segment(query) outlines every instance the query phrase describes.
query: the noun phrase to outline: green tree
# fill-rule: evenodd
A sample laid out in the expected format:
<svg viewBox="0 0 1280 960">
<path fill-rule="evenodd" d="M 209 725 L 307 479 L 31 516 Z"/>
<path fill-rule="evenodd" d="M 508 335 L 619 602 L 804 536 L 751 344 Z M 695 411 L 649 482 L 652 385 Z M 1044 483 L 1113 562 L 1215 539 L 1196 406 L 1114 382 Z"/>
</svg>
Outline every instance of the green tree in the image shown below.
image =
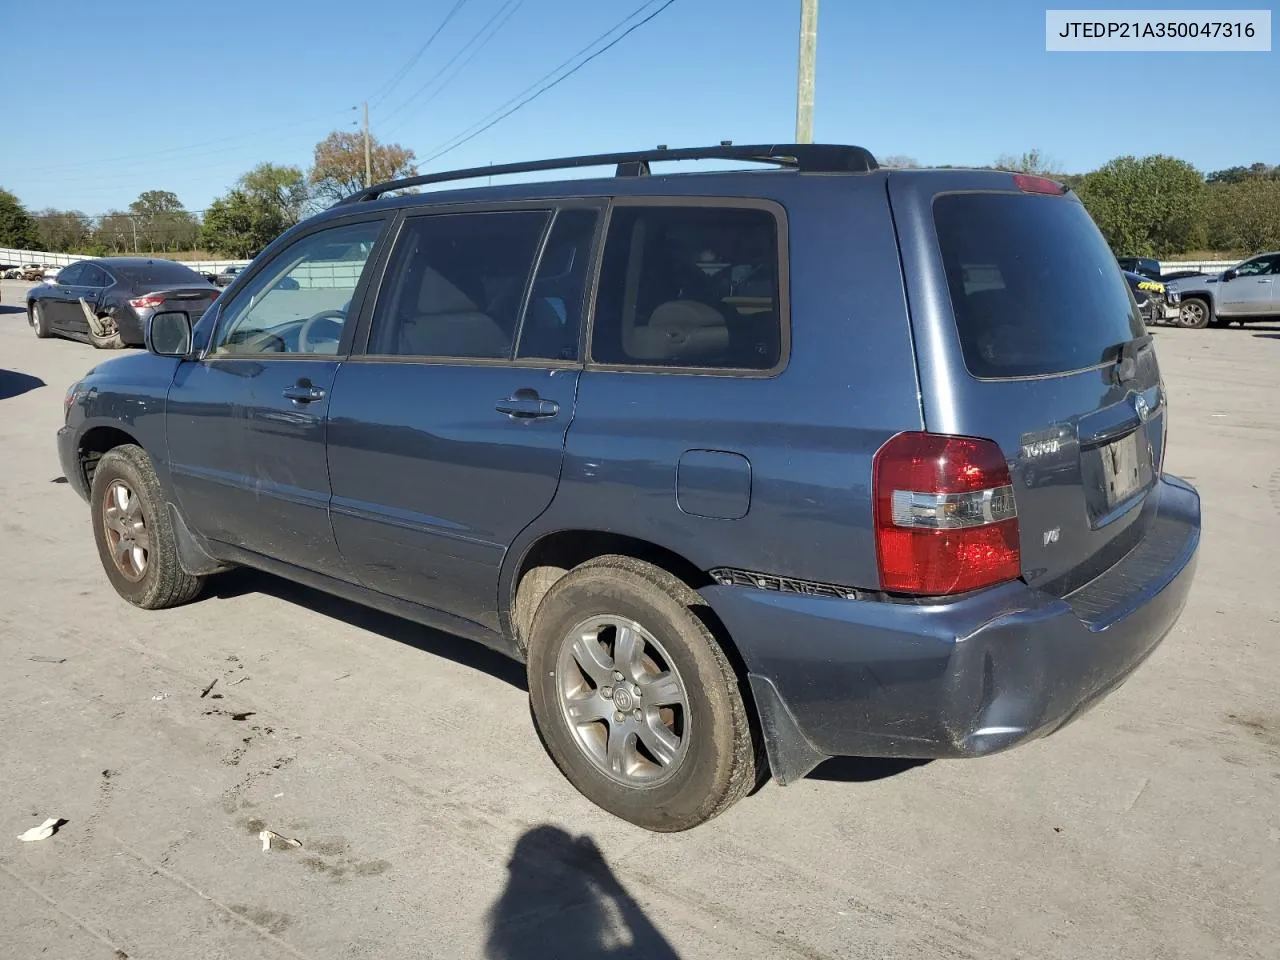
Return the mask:
<svg viewBox="0 0 1280 960">
<path fill-rule="evenodd" d="M 880 166 L 887 169 L 918 169 L 920 165 L 915 158 L 907 155 L 895 155 L 882 156 L 879 161 Z"/>
<path fill-rule="evenodd" d="M 1211 249 L 1247 254 L 1280 249 L 1280 179 L 1256 179 L 1218 185 L 1207 190 L 1207 201 L 1204 215 L 1208 245 Z"/>
<path fill-rule="evenodd" d="M 152 190 L 143 192 L 129 207 L 130 214 L 135 218 L 141 245 L 145 245 L 148 251 L 177 249 L 191 246 L 194 242 L 199 229 L 194 217 L 184 209 L 177 195 L 169 191 Z"/>
<path fill-rule="evenodd" d="M 49 208 L 34 214 L 36 239 L 40 249 L 55 252 L 68 252 L 80 250 L 88 241 L 92 233 L 92 220 L 82 212 L 73 210 L 63 211 Z"/>
<path fill-rule="evenodd" d="M 308 176 L 314 199 L 323 206 L 334 203 L 357 192 L 366 186 L 363 135 L 352 132 L 336 131 L 315 146 L 313 166 Z M 398 144 L 382 144 L 371 137 L 371 164 L 374 183 L 416 175 L 415 155 L 413 151 Z"/>
<path fill-rule="evenodd" d="M 137 223 L 132 215 L 118 210 L 111 210 L 101 216 L 93 236 L 93 243 L 114 254 L 138 252 L 138 240 Z"/>
<path fill-rule="evenodd" d="M 34 221 L 14 194 L 0 188 L 0 246 L 23 249 L 35 248 L 36 238 Z"/>
<path fill-rule="evenodd" d="M 307 179 L 299 167 L 264 162 L 240 177 L 237 183 L 238 188 L 249 197 L 266 202 L 278 209 L 285 223 L 291 227 L 301 219 L 308 200 Z"/>
<path fill-rule="evenodd" d="M 256 254 L 289 226 L 284 215 L 276 205 L 260 196 L 252 196 L 240 189 L 233 189 L 225 196 L 214 201 L 206 211 L 200 234 L 203 245 L 211 251 L 237 258 L 250 258 Z"/>
<path fill-rule="evenodd" d="M 1158 257 L 1183 252 L 1205 243 L 1204 226 L 1201 218 L 1207 189 L 1202 174 L 1188 162 L 1162 155 L 1142 157 L 1125 156 L 1117 158 L 1085 176 L 1077 187 L 1079 195 L 1114 251 L 1121 255 Z"/>
</svg>

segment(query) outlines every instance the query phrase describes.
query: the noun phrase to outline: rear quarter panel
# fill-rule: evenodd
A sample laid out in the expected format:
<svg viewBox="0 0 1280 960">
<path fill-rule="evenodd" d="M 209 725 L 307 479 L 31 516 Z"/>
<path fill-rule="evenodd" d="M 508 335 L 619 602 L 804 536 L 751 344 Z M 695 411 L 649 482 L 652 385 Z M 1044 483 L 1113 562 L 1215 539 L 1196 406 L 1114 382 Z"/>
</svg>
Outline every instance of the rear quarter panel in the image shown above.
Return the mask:
<svg viewBox="0 0 1280 960">
<path fill-rule="evenodd" d="M 785 210 L 790 309 L 790 355 L 784 369 L 774 377 L 587 369 L 582 376 L 560 486 L 551 507 L 514 543 L 503 575 L 507 598 L 518 559 L 535 539 L 550 531 L 584 529 L 621 534 L 664 546 L 705 570 L 725 566 L 864 588 L 878 587 L 871 504 L 872 457 L 881 443 L 896 432 L 920 428 L 922 421 L 901 269 L 882 173 L 865 176 L 791 176 L 771 195 Z M 677 466 L 687 450 L 735 453 L 749 462 L 750 506 L 737 519 L 711 519 L 683 511 L 676 497 Z M 726 497 L 736 496 L 744 479 L 738 474 L 723 477 Z M 715 486 L 714 470 L 699 469 L 701 482 Z"/>
</svg>

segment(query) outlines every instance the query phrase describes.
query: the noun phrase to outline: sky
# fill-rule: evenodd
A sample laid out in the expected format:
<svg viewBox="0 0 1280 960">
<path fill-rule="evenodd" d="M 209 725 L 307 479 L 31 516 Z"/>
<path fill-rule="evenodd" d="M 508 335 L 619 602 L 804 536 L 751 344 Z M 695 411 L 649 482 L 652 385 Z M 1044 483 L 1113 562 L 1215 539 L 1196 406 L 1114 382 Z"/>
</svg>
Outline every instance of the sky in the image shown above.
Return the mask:
<svg viewBox="0 0 1280 960">
<path fill-rule="evenodd" d="M 362 102 L 370 102 L 373 135 L 414 149 L 422 172 L 528 159 L 651 147 L 793 140 L 800 0 L 678 0 L 573 75 L 480 135 L 442 154 L 462 135 L 624 19 L 642 0 L 464 0 L 425 51 L 421 49 L 458 1 L 221 0 L 217 5 L 165 2 L 59 0 L 55 15 L 31 2 L 6 5 L 3 34 L 34 42 L 1 44 L 0 186 L 17 194 L 29 209 L 78 209 L 91 215 L 125 207 L 145 189 L 173 190 L 188 209 L 201 210 L 259 161 L 309 166 L 314 144 L 333 130 L 357 130 Z M 1065 172 L 1084 172 L 1122 154 L 1172 153 L 1205 171 L 1258 161 L 1280 164 L 1280 127 L 1269 109 L 1280 86 L 1280 53 L 1046 53 L 1043 5 L 1027 1 L 820 0 L 814 139 L 859 144 L 879 156 L 907 155 L 924 164 L 980 165 L 1037 148 Z M 1162 0 L 1162 7 L 1204 7 Z M 651 0 L 646 15 L 666 0 Z"/>
</svg>

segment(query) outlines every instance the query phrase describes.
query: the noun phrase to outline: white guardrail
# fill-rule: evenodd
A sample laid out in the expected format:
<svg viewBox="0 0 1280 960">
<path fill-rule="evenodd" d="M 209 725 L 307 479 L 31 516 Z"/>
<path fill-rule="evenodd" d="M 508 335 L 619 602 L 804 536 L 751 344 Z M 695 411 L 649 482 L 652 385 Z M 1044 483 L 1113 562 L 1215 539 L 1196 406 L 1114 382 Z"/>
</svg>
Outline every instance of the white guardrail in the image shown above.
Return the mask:
<svg viewBox="0 0 1280 960">
<path fill-rule="evenodd" d="M 355 265 L 343 262 L 309 264 L 296 270 L 290 275 L 301 283 L 314 288 L 346 286 L 353 286 L 356 279 Z M 62 267 L 86 258 L 82 255 L 0 248 L 0 263 L 9 263 L 21 266 L 34 263 Z M 1194 270 L 1206 273 L 1217 273 L 1235 265 L 1238 261 L 1170 261 L 1160 261 L 1162 274 L 1186 270 Z M 201 273 L 216 273 L 230 266 L 246 266 L 250 260 L 216 260 L 188 261 L 177 261 Z"/>
</svg>

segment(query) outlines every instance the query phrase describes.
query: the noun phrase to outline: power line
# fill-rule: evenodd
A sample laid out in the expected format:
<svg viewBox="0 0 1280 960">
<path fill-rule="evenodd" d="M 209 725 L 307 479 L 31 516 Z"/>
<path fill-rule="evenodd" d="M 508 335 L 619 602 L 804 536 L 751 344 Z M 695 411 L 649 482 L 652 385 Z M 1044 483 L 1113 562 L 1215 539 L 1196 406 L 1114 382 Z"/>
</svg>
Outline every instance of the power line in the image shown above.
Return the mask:
<svg viewBox="0 0 1280 960">
<path fill-rule="evenodd" d="M 41 167 L 41 172 L 55 172 L 61 170 L 100 169 L 103 164 L 118 162 L 136 162 L 177 153 L 184 154 L 188 151 L 208 146 L 263 137 L 335 117 L 335 113 L 331 111 L 323 114 L 258 131 L 244 133 L 209 141 L 199 142 L 182 146 L 157 149 L 138 154 L 109 157 L 85 161 Z M 219 150 L 189 155 L 193 157 L 226 152 L 225 148 Z M 342 110 L 342 115 L 348 114 L 349 110 Z"/>
<path fill-rule="evenodd" d="M 434 149 L 422 162 L 426 164 L 447 154 L 480 135 L 573 75 L 589 63 L 616 45 L 636 30 L 653 20 L 677 0 L 666 0 L 659 8 L 626 29 L 617 37 L 575 65 L 569 70 L 551 82 L 542 86 L 507 110 L 470 132 L 466 131 L 441 145 L 441 149 Z M 625 18 L 553 70 L 513 99 L 517 99 L 534 86 L 556 73 L 573 60 L 608 36 L 652 4 L 653 0 L 648 0 Z"/>
<path fill-rule="evenodd" d="M 482 27 L 434 74 L 416 91 L 388 113 L 382 120 L 384 124 L 398 114 L 426 90 L 432 86 L 467 49 L 477 42 L 495 21 L 506 11 L 506 15 L 458 67 L 422 104 L 428 103 L 441 93 L 477 54 L 484 48 L 512 17 L 525 0 L 506 0 Z"/>
<path fill-rule="evenodd" d="M 454 4 L 448 12 L 444 19 L 426 41 L 402 66 L 390 80 L 382 85 L 370 98 L 375 106 L 385 100 L 409 71 L 425 53 L 455 15 L 468 0 L 455 0 Z"/>
</svg>

